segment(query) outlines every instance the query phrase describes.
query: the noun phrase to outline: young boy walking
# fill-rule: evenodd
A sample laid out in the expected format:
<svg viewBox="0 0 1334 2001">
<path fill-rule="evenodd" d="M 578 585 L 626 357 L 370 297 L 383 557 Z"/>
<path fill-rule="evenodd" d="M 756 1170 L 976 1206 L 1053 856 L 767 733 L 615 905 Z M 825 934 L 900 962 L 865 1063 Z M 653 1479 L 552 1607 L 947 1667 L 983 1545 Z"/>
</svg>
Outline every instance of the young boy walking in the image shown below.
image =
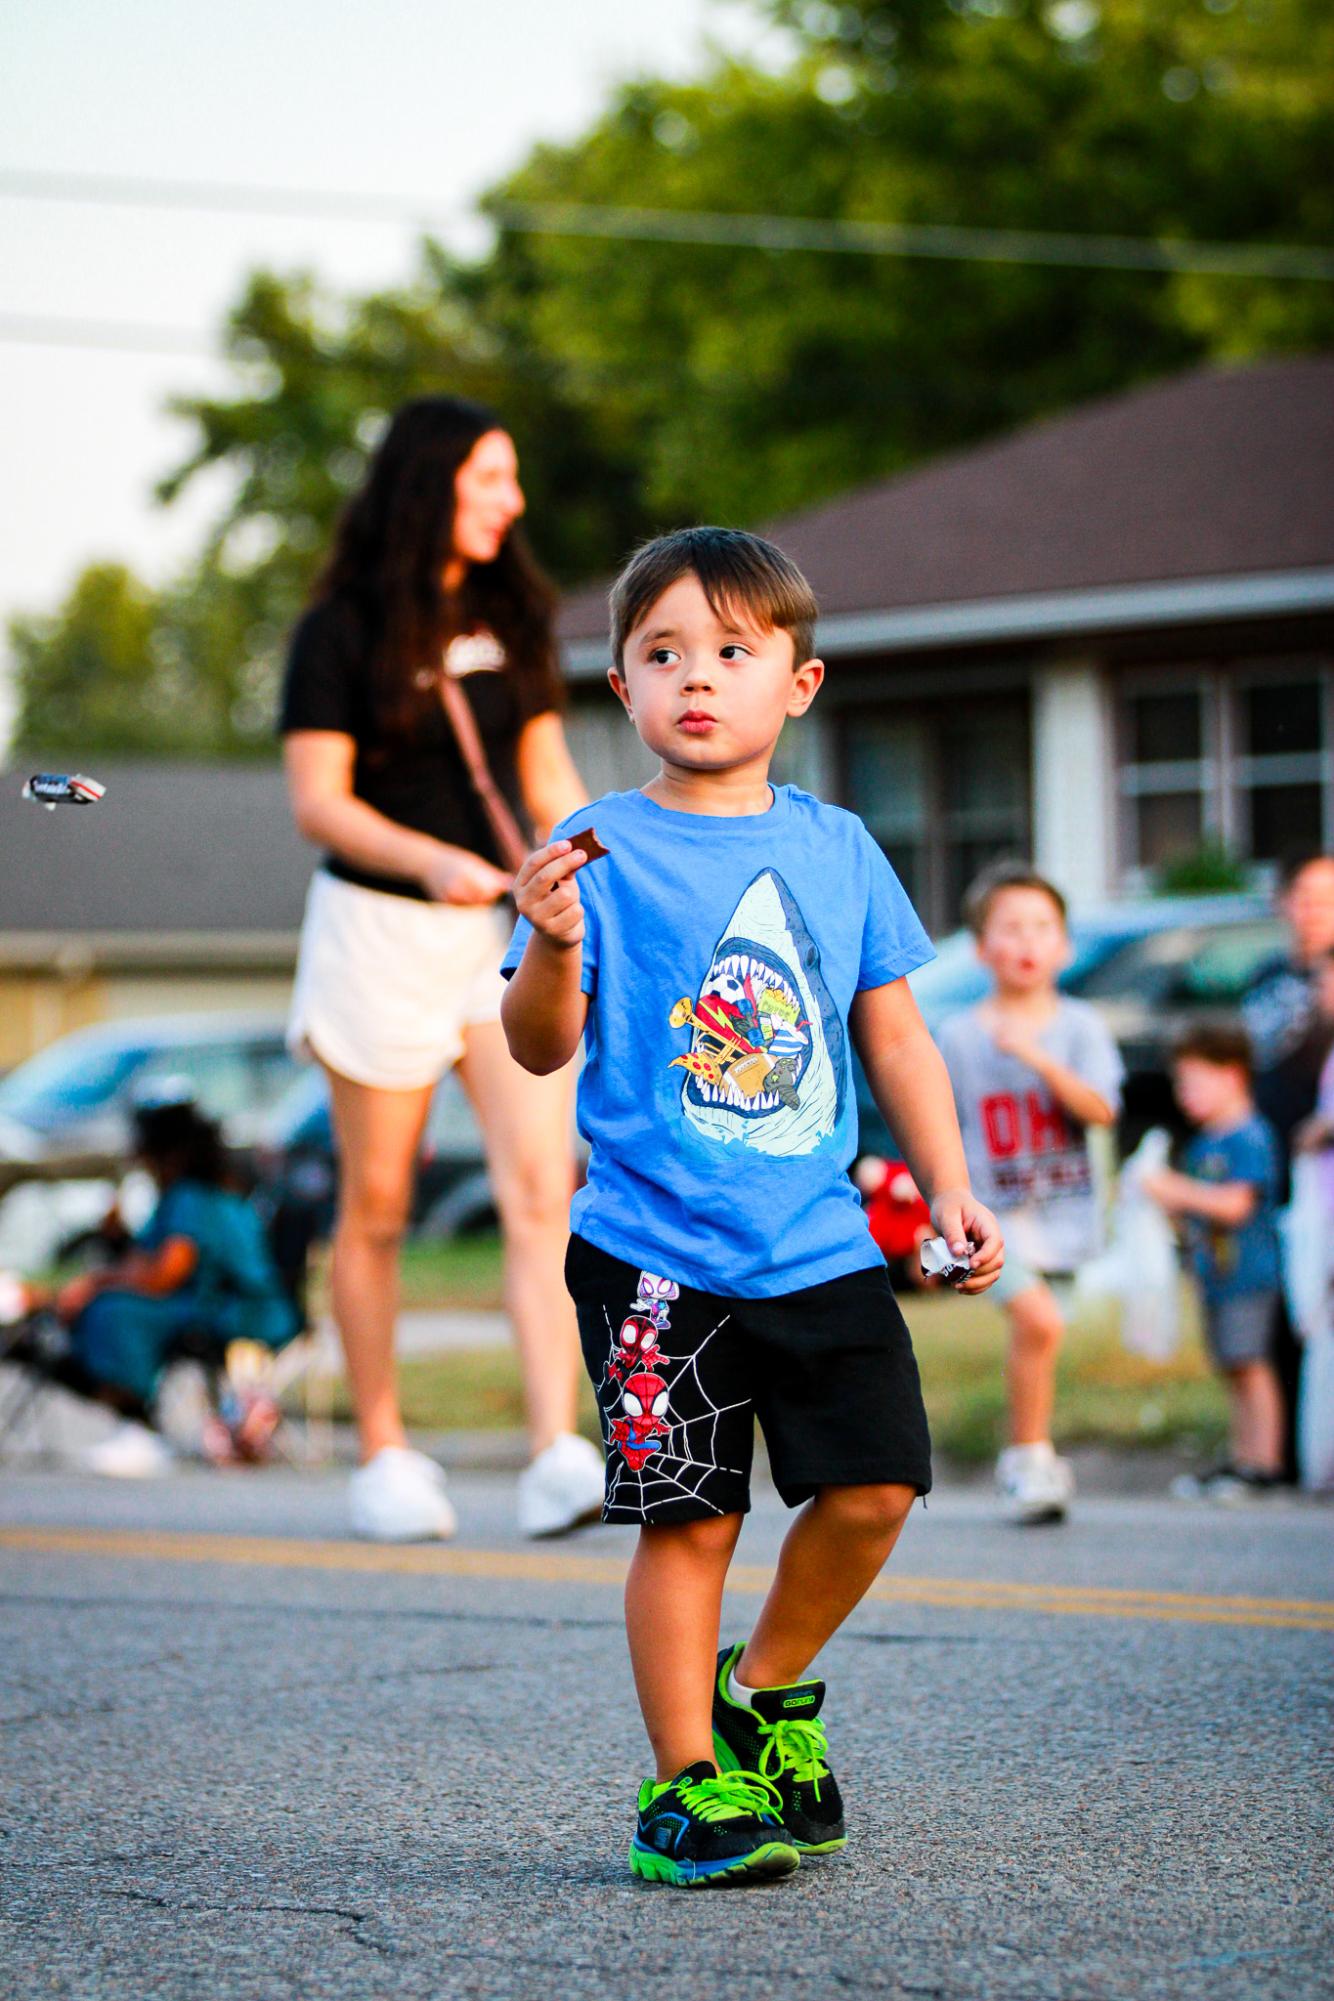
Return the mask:
<svg viewBox="0 0 1334 2001">
<path fill-rule="evenodd" d="M 646 1879 L 693 1886 L 783 1875 L 847 1838 L 820 1715 L 825 1686 L 807 1670 L 880 1572 L 916 1496 L 930 1488 L 929 1439 L 909 1337 L 846 1170 L 856 1147 L 849 1036 L 943 1236 L 970 1270 L 958 1289 L 977 1293 L 994 1281 L 1004 1255 L 993 1217 L 972 1197 L 946 1072 L 904 978 L 932 950 L 890 866 L 856 817 L 767 778 L 783 723 L 809 709 L 824 675 L 814 652 L 815 599 L 798 569 L 770 543 L 728 529 L 695 528 L 649 543 L 612 589 L 612 685 L 660 768 L 642 790 L 601 798 L 526 862 L 513 887 L 521 919 L 507 958 L 503 1021 L 516 1060 L 538 1074 L 563 1066 L 585 1038 L 579 1121 L 592 1146 L 587 1183 L 575 1198 L 567 1270 L 608 1453 L 605 1519 L 641 1528 L 625 1594 L 630 1657 L 657 1772 L 640 1787 L 630 1869 Z M 754 1423 L 759 1418 L 778 1492 L 798 1513 L 752 1635 L 718 1650 L 721 1594 L 748 1502 Z M 599 839 L 578 847 L 565 837 L 589 818 Z"/>
<path fill-rule="evenodd" d="M 1175 1490 L 1184 1496 L 1236 1501 L 1263 1495 L 1281 1481 L 1284 1412 L 1280 1386 L 1269 1352 L 1282 1268 L 1276 1214 L 1281 1174 L 1280 1150 L 1274 1128 L 1257 1112 L 1252 1094 L 1252 1051 L 1243 1027 L 1205 1023 L 1181 1036 L 1174 1049 L 1173 1082 L 1177 1102 L 1197 1131 L 1184 1153 L 1182 1173 L 1167 1168 L 1144 1180 L 1145 1191 L 1183 1226 L 1203 1304 L 1206 1342 L 1214 1364 L 1226 1380 L 1231 1408 L 1231 1458 L 1199 1481 L 1187 1477 Z"/>
<path fill-rule="evenodd" d="M 1007 1248 L 1006 1266 L 992 1296 L 1009 1318 L 1007 1373 L 1009 1441 L 997 1461 L 996 1484 L 1009 1517 L 1023 1525 L 1064 1520 L 1074 1491 L 1071 1469 L 1055 1452 L 1051 1438 L 1056 1362 L 1065 1327 L 1058 1287 L 1099 1250 L 1100 1215 L 1088 1143 L 1089 1127 L 1111 1125 L 1117 1116 L 1123 1070 L 1117 1047 L 1093 1007 L 1060 994 L 1056 983 L 1070 956 L 1065 898 L 1053 884 L 1023 863 L 1002 863 L 983 873 L 966 893 L 964 914 L 994 985 L 989 998 L 945 1024 L 939 1039 L 952 1081 L 974 1186 L 999 1217 Z"/>
</svg>

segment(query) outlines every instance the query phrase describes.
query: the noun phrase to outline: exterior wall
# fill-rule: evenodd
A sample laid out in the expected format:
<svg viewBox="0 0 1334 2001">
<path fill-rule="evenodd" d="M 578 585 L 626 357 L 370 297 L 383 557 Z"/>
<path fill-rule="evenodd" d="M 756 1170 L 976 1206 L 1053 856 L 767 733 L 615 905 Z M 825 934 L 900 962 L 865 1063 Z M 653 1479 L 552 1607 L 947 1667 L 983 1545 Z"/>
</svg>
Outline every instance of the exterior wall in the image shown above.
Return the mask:
<svg viewBox="0 0 1334 2001">
<path fill-rule="evenodd" d="M 1094 660 L 1074 660 L 1037 666 L 1032 681 L 1032 775 L 1035 866 L 1058 883 L 1074 904 L 1100 901 L 1110 895 L 1115 882 L 1112 715 L 1103 674 Z"/>
<path fill-rule="evenodd" d="M 592 799 L 609 792 L 631 789 L 643 783 L 653 772 L 657 764 L 643 746 L 608 686 L 602 684 L 584 684 L 574 693 L 564 723 L 573 759 Z"/>
<path fill-rule="evenodd" d="M 0 1072 L 6 1071 L 70 1031 L 109 1020 L 179 1013 L 285 1013 L 291 993 L 291 976 L 272 973 L 176 973 L 164 971 L 108 972 L 66 978 L 55 972 L 0 972 Z"/>
<path fill-rule="evenodd" d="M 106 1002 L 102 981 L 95 977 L 63 978 L 56 973 L 0 973 L 0 1071 L 6 1071 L 66 1033 L 104 1019 Z"/>
</svg>

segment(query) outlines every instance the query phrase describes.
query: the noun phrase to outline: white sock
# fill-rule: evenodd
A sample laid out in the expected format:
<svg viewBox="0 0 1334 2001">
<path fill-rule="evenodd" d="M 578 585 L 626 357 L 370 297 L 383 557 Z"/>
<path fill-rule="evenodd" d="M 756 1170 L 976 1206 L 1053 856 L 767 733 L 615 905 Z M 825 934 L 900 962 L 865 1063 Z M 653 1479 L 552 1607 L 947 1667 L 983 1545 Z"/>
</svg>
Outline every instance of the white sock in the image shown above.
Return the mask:
<svg viewBox="0 0 1334 2001">
<path fill-rule="evenodd" d="M 753 1708 L 752 1698 L 756 1691 L 740 1681 L 734 1670 L 729 1671 L 728 1692 L 732 1700 L 741 1706 Z"/>
</svg>

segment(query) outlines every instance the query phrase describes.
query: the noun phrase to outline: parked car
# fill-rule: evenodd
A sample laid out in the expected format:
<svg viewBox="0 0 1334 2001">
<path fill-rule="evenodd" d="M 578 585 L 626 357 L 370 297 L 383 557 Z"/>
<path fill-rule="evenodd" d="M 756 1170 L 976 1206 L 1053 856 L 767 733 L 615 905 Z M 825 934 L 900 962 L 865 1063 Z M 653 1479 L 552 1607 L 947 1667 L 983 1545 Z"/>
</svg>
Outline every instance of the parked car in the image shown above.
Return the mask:
<svg viewBox="0 0 1334 2001">
<path fill-rule="evenodd" d="M 459 1078 L 451 1071 L 442 1078 L 434 1093 L 419 1154 L 410 1224 L 411 1233 L 430 1238 L 449 1238 L 467 1231 L 497 1227 L 497 1216 L 486 1167 L 481 1133 Z M 298 1183 L 313 1199 L 318 1191 L 328 1220 L 332 1217 L 337 1168 L 328 1090 L 323 1072 L 314 1066 L 304 1071 L 261 1123 L 256 1136 L 256 1165 L 265 1182 Z M 572 1129 L 571 1140 L 579 1173 L 587 1156 L 586 1142 Z"/>
<path fill-rule="evenodd" d="M 131 1109 L 139 1101 L 184 1085 L 203 1109 L 220 1120 L 229 1145 L 249 1146 L 267 1109 L 283 1096 L 300 1070 L 284 1046 L 284 1022 L 274 1017 L 219 1014 L 125 1020 L 69 1033 L 0 1080 L 0 1265 L 42 1270 L 95 1227 L 114 1197 L 129 1159 Z"/>
<path fill-rule="evenodd" d="M 1123 1147 L 1131 1147 L 1151 1124 L 1178 1125 L 1168 1074 L 1171 1044 L 1188 1019 L 1235 1016 L 1256 975 L 1286 947 L 1283 929 L 1266 900 L 1256 895 L 1169 898 L 1101 906 L 1071 913 L 1072 960 L 1060 982 L 1063 991 L 1097 1004 L 1120 1047 L 1127 1069 L 1120 1137 Z M 937 959 L 909 978 L 927 1025 L 935 1030 L 952 1014 L 979 1001 L 991 985 L 969 932 L 961 929 L 940 942 Z M 894 1146 L 858 1065 L 857 1080 L 862 1150 L 892 1154 Z"/>
<path fill-rule="evenodd" d="M 229 1144 L 244 1145 L 254 1140 L 259 1120 L 287 1091 L 300 1069 L 285 1046 L 283 1020 L 267 1016 L 203 1013 L 111 1022 L 67 1034 L 0 1080 L 0 1161 L 57 1165 L 63 1158 L 96 1155 L 124 1157 L 130 1140 L 130 1114 L 135 1103 L 182 1083 L 203 1111 L 220 1121 Z"/>
<path fill-rule="evenodd" d="M 434 1093 L 419 1157 L 411 1221 L 413 1233 L 448 1238 L 463 1231 L 494 1225 L 495 1208 L 485 1167 L 481 1134 L 458 1077 L 449 1072 Z M 331 1226 L 336 1178 L 336 1164 L 328 1086 L 323 1072 L 314 1065 L 302 1071 L 260 1123 L 254 1139 L 260 1177 L 294 1186 L 320 1205 L 322 1230 Z"/>
</svg>

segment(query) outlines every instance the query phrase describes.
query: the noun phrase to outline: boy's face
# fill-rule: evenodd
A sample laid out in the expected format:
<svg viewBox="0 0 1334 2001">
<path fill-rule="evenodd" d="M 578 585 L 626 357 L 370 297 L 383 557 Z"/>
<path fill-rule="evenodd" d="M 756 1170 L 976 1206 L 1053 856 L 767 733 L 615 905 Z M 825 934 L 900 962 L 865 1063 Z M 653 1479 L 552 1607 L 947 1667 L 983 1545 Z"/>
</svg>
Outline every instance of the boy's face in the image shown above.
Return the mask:
<svg viewBox="0 0 1334 2001">
<path fill-rule="evenodd" d="M 1044 891 L 1033 887 L 1003 888 L 992 897 L 978 947 L 979 956 L 988 967 L 1002 989 L 1030 992 L 1052 984 L 1069 960 L 1069 942 L 1065 924 L 1056 905 Z"/>
<path fill-rule="evenodd" d="M 1182 1055 L 1172 1065 L 1173 1088 L 1178 1103 L 1191 1123 L 1202 1125 L 1227 1114 L 1250 1097 L 1246 1073 L 1233 1064 L 1216 1064 L 1197 1056 Z"/>
<path fill-rule="evenodd" d="M 823 663 L 813 659 L 794 668 L 794 644 L 789 632 L 781 629 L 762 630 L 748 623 L 740 609 L 716 616 L 696 577 L 686 574 L 665 590 L 626 638 L 622 671 L 610 670 L 609 678 L 647 747 L 667 763 L 696 773 L 721 772 L 768 757 L 787 718 L 806 712 L 823 678 Z"/>
</svg>

